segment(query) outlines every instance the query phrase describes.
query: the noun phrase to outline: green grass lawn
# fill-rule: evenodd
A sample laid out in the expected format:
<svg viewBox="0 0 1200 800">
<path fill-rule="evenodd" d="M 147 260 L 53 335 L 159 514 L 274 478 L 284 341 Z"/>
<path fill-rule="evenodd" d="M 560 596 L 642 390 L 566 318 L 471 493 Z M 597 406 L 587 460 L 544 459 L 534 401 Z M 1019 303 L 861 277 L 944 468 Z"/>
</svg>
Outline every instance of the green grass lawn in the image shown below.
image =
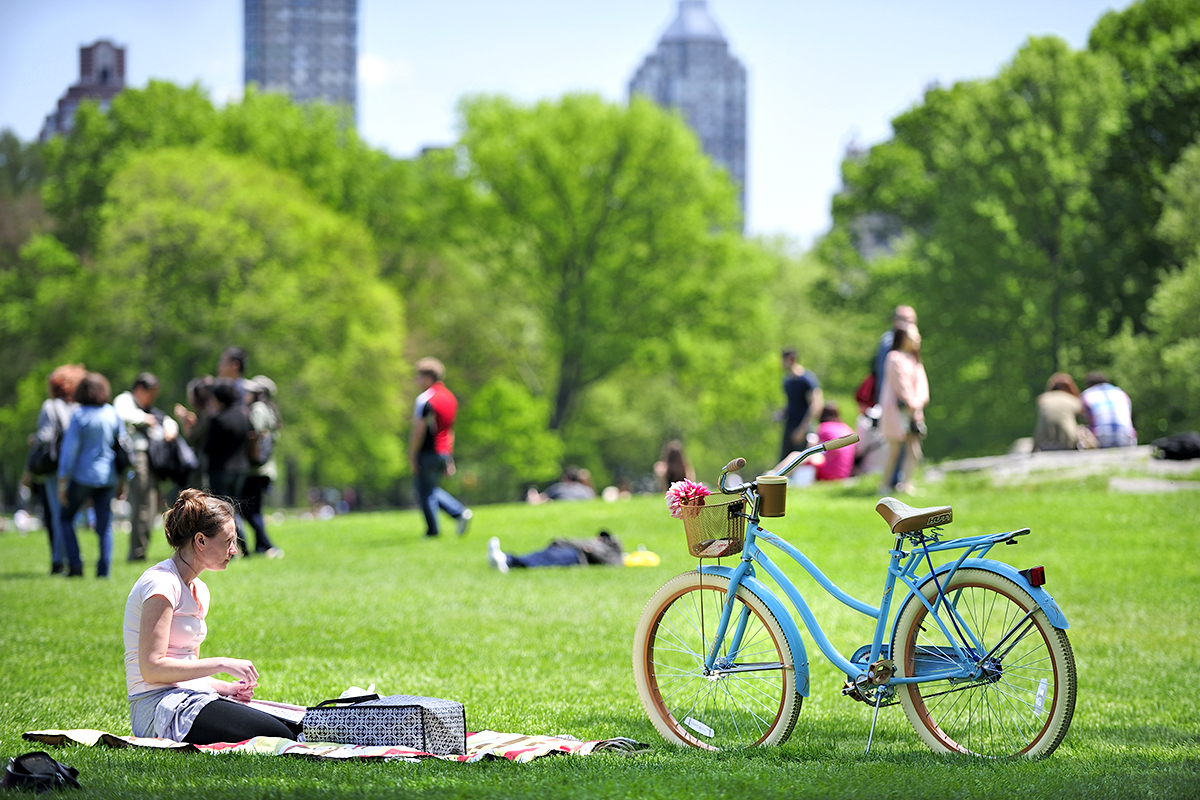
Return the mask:
<svg viewBox="0 0 1200 800">
<path fill-rule="evenodd" d="M 649 755 L 546 758 L 531 764 L 333 763 L 241 755 L 211 756 L 79 747 L 55 750 L 56 757 L 80 770 L 84 797 L 507 797 L 988 797 L 1195 797 L 1200 795 L 1200 699 L 1188 680 L 1200 664 L 1200 492 L 1142 495 L 1110 493 L 1102 479 L 993 489 L 978 479 L 953 479 L 927 489 L 918 504 L 953 503 L 955 536 L 1032 526 L 1019 546 L 997 548 L 992 555 L 1019 566 L 1046 565 L 1049 589 L 1067 615 L 1079 674 L 1078 704 L 1070 731 L 1058 752 L 1043 761 L 992 763 L 930 754 L 897 707 L 883 710 L 872 751 L 864 756 L 870 709 L 839 696 L 842 677 L 808 640 L 813 683 L 791 740 L 779 748 L 715 754 L 678 750 L 661 741 L 642 712 L 631 673 L 630 642 L 643 605 L 661 582 L 691 567 L 680 524 L 668 516 L 660 497 L 640 497 L 624 503 L 479 506 L 468 536 L 426 541 L 417 511 L 356 515 L 325 522 L 290 521 L 271 530 L 286 559 L 235 561 L 226 573 L 205 573 L 214 598 L 205 653 L 253 658 L 262 676 L 259 697 L 310 704 L 337 695 L 350 684 L 455 699 L 466 705 L 468 728 L 597 738 L 628 736 L 653 745 Z M 112 580 L 93 579 L 96 539 L 89 531 L 82 539 L 89 578 L 49 578 L 45 535 L 0 534 L 0 757 L 38 749 L 19 737 L 24 730 L 83 727 L 129 734 L 120 631 L 125 597 L 141 569 L 123 562 L 128 537 L 117 535 Z M 834 581 L 859 598 L 877 603 L 890 534 L 875 513 L 871 487 L 820 487 L 790 494 L 788 515 L 771 527 L 805 549 Z M 486 538 L 497 534 L 510 552 L 536 550 L 555 537 L 591 536 L 603 528 L 619 536 L 629 550 L 643 543 L 664 558 L 660 568 L 546 569 L 497 574 L 485 563 Z M 829 599 L 807 577 L 798 582 L 833 642 L 847 654 L 871 638 L 868 621 Z M 169 555 L 159 532 L 150 556 Z"/>
</svg>

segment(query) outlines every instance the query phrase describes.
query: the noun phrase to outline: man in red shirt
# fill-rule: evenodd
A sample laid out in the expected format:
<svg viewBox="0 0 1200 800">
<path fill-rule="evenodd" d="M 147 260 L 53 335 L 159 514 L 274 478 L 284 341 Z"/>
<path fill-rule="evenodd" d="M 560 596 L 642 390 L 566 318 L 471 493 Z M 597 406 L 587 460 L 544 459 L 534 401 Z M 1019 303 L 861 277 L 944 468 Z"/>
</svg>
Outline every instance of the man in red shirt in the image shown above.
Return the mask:
<svg viewBox="0 0 1200 800">
<path fill-rule="evenodd" d="M 465 534 L 473 512 L 438 485 L 442 475 L 453 475 L 455 470 L 452 456 L 454 440 L 453 427 L 457 412 L 457 400 L 444 384 L 444 365 L 436 358 L 423 358 L 416 363 L 416 381 L 421 391 L 415 402 L 413 424 L 409 444 L 409 457 L 415 480 L 417 496 L 426 520 L 428 537 L 438 536 L 438 509 L 443 510 L 456 519 L 458 535 Z"/>
</svg>

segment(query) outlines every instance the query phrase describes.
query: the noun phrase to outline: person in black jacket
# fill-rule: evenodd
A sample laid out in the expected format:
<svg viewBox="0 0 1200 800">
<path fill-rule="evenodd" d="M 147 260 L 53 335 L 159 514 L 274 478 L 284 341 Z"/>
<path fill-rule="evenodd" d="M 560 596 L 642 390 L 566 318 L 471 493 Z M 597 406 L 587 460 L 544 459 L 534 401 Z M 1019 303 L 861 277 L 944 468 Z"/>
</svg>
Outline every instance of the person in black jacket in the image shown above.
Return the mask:
<svg viewBox="0 0 1200 800">
<path fill-rule="evenodd" d="M 221 377 L 213 384 L 213 394 L 218 406 L 217 413 L 209 419 L 203 449 L 208 457 L 209 488 L 212 494 L 227 499 L 236 505 L 242 494 L 245 481 L 250 469 L 250 464 L 247 449 L 251 427 L 248 409 L 241 399 L 235 381 Z M 244 556 L 249 554 L 240 516 L 236 521 L 237 546 Z"/>
</svg>

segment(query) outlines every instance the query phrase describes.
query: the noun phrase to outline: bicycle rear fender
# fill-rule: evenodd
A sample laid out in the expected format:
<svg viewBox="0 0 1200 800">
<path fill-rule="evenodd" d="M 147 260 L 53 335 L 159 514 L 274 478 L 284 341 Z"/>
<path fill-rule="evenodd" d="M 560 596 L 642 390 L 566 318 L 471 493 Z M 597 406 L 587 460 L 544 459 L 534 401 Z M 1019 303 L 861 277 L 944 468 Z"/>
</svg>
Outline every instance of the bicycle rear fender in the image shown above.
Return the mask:
<svg viewBox="0 0 1200 800">
<path fill-rule="evenodd" d="M 787 606 L 757 578 L 748 575 L 741 578 L 741 585 L 751 592 L 764 603 L 775 617 L 783 631 L 792 654 L 794 663 L 796 692 L 805 697 L 809 697 L 809 674 L 807 654 L 797 626 Z M 722 566 L 702 566 L 698 569 L 702 574 L 715 575 L 730 579 L 735 568 Z"/>
<path fill-rule="evenodd" d="M 993 572 L 1010 580 L 1031 596 L 1046 615 L 1051 625 L 1060 629 L 1068 629 L 1069 625 L 1064 615 L 1050 594 L 1042 587 L 1034 587 L 1016 568 L 1006 563 L 990 559 L 968 558 L 958 565 L 959 569 L 973 568 Z M 940 577 L 948 572 L 955 566 L 953 561 L 936 567 L 936 573 Z M 917 581 L 918 588 L 922 587 L 932 578 L 928 574 Z"/>
</svg>

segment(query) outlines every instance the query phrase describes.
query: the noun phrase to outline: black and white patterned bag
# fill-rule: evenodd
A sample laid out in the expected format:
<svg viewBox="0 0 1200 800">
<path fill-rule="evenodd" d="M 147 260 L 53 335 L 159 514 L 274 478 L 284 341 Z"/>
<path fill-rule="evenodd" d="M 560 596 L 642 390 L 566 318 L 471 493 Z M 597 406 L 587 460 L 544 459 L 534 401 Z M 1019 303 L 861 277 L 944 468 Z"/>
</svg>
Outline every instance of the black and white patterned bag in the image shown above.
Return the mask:
<svg viewBox="0 0 1200 800">
<path fill-rule="evenodd" d="M 460 755 L 466 752 L 465 706 L 454 701 L 409 695 L 395 695 L 389 696 L 367 695 L 325 701 L 307 710 L 301 724 L 307 742 L 332 742 L 358 745 L 403 747 L 437 755 Z"/>
</svg>

